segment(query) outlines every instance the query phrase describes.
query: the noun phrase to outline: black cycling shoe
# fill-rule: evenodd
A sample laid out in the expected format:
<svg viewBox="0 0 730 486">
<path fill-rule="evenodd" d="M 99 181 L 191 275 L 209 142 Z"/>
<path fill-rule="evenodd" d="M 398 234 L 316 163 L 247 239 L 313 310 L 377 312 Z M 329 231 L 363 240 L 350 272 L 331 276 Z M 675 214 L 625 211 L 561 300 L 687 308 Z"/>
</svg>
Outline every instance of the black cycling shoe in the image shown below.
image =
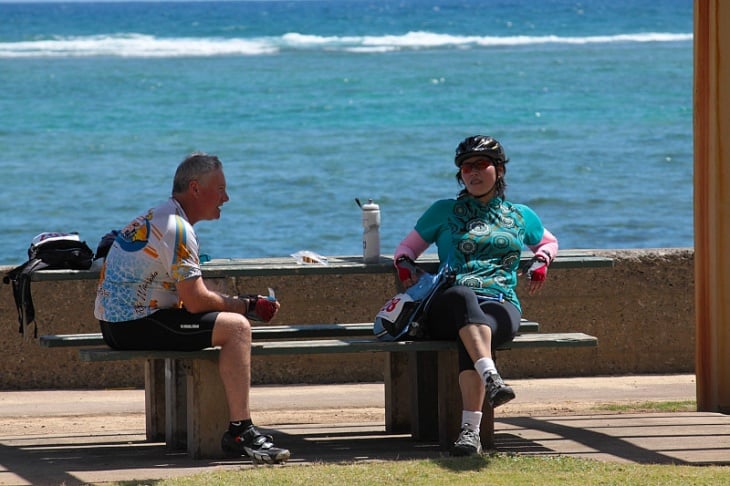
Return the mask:
<svg viewBox="0 0 730 486">
<path fill-rule="evenodd" d="M 224 434 L 221 440 L 221 446 L 224 452 L 237 455 L 247 455 L 256 463 L 277 464 L 285 462 L 290 458 L 290 450 L 275 447 L 273 443 L 273 438 L 269 435 L 260 434 L 252 424 L 242 433 L 236 436 L 227 431 Z"/>
</svg>

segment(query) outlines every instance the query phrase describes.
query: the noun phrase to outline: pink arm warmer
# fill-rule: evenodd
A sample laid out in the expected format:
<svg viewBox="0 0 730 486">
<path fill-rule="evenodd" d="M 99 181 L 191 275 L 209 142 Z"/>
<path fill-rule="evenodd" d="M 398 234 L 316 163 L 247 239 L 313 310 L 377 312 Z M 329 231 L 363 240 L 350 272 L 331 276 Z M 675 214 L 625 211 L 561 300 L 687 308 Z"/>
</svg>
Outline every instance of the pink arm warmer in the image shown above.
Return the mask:
<svg viewBox="0 0 730 486">
<path fill-rule="evenodd" d="M 395 250 L 394 259 L 395 260 L 404 255 L 409 257 L 414 261 L 430 246 L 418 233 L 416 230 L 412 230 L 401 242 Z"/>
<path fill-rule="evenodd" d="M 558 250 L 558 241 L 556 237 L 546 229 L 544 229 L 543 236 L 540 242 L 536 245 L 529 246 L 530 250 L 537 256 L 543 257 L 549 265 L 553 260 L 557 254 Z"/>
</svg>

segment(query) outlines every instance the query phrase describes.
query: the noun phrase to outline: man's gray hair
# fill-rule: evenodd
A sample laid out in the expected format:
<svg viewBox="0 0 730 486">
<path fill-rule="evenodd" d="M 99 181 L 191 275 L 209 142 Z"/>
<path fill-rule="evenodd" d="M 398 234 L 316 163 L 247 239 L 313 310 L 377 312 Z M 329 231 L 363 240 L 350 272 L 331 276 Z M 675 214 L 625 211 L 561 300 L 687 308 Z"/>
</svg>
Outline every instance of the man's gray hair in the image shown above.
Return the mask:
<svg viewBox="0 0 730 486">
<path fill-rule="evenodd" d="M 178 167 L 174 176 L 172 194 L 179 194 L 186 191 L 191 181 L 196 180 L 211 172 L 222 168 L 222 164 L 217 156 L 196 152 L 189 155 Z"/>
</svg>

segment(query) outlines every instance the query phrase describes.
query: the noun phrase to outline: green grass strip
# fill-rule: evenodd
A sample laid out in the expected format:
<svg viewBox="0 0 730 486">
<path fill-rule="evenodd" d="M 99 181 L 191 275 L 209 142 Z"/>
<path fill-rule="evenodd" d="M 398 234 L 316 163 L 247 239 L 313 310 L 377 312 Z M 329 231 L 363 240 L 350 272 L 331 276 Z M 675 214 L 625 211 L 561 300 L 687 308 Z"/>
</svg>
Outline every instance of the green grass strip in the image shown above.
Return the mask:
<svg viewBox="0 0 730 486">
<path fill-rule="evenodd" d="M 444 457 L 435 459 L 328 464 L 269 466 L 244 466 L 241 470 L 216 472 L 181 478 L 156 481 L 116 483 L 120 486 L 127 486 L 145 484 L 159 486 L 216 486 L 224 484 L 253 486 L 302 485 L 343 485 L 352 486 L 393 485 L 413 485 L 476 486 L 480 485 L 509 486 L 552 484 L 584 486 L 591 485 L 707 485 L 730 484 L 730 467 L 716 466 L 658 465 L 625 464 L 559 456 L 528 456 L 496 454 L 478 457 L 458 458 Z"/>
</svg>

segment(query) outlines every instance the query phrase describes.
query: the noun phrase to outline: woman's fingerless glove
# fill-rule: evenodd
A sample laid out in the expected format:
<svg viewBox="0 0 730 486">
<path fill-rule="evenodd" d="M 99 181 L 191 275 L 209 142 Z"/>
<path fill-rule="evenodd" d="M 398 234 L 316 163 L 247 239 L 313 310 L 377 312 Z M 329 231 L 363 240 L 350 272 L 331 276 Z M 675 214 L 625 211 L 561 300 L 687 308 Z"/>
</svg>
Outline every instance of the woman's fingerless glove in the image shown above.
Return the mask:
<svg viewBox="0 0 730 486">
<path fill-rule="evenodd" d="M 397 269 L 398 273 L 398 277 L 401 282 L 409 281 L 413 276 L 417 274 L 417 268 L 414 261 L 410 257 L 403 255 L 396 259 L 395 265 Z"/>
<path fill-rule="evenodd" d="M 546 278 L 548 266 L 548 262 L 543 258 L 539 256 L 535 256 L 523 266 L 521 273 L 527 276 L 528 279 L 535 281 L 544 281 Z"/>
</svg>

